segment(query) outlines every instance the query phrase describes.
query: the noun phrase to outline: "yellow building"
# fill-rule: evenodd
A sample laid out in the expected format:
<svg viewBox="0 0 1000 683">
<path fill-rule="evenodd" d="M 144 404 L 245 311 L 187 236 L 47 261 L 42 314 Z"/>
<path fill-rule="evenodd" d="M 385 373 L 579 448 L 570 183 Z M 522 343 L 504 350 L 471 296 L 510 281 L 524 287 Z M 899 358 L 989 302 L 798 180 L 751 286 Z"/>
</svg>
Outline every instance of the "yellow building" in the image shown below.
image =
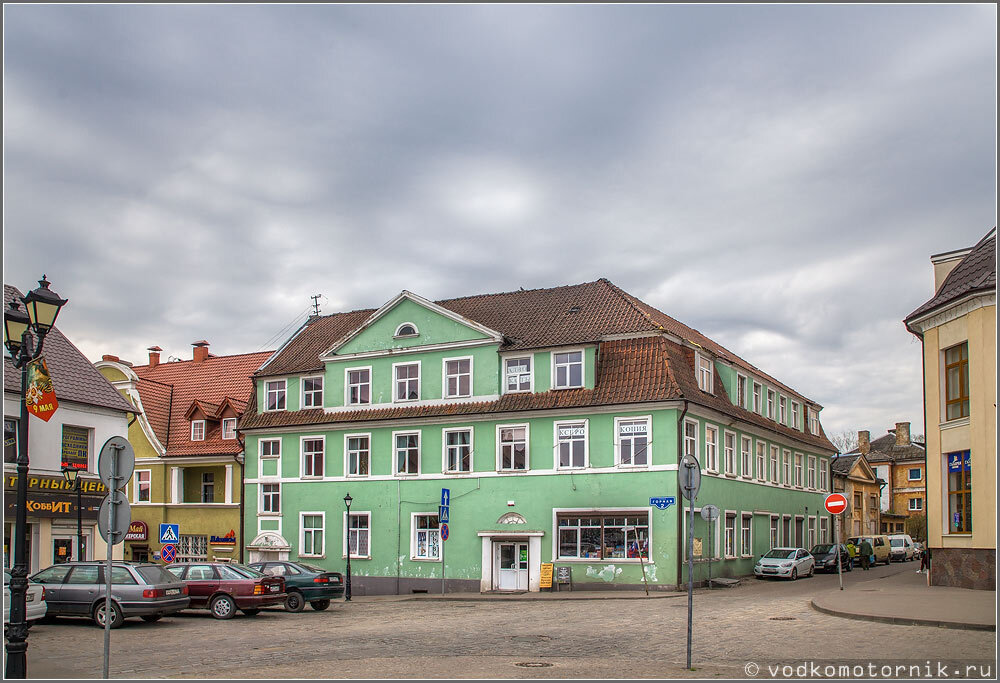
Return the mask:
<svg viewBox="0 0 1000 683">
<path fill-rule="evenodd" d="M 928 545 L 931 550 L 930 584 L 985 589 L 996 588 L 996 308 L 996 232 L 995 227 L 974 247 L 932 256 L 936 294 L 903 320 L 908 330 L 922 340 L 926 430 Z"/>
<path fill-rule="evenodd" d="M 272 354 L 268 352 L 216 357 L 208 352 L 208 342 L 195 342 L 192 360 L 160 363 L 160 347 L 150 347 L 148 366 L 135 366 L 110 354 L 94 365 L 140 412 L 139 418 L 129 427 L 128 437 L 136 452 L 135 472 L 127 488 L 134 521 L 125 542 L 125 559 L 141 561 L 154 559 L 161 548 L 159 533 L 160 523 L 179 524 L 179 537 L 176 544 L 177 560 L 239 561 L 242 554 L 242 496 L 243 446 L 235 427 L 252 389 L 251 374 Z"/>
<path fill-rule="evenodd" d="M 871 535 L 879 533 L 880 516 L 879 503 L 880 490 L 884 483 L 879 480 L 863 455 L 858 453 L 838 456 L 831 461 L 833 492 L 843 493 L 848 500 L 849 510 L 835 517 L 840 527 L 840 541 L 844 543 L 847 538 L 862 535 Z"/>
<path fill-rule="evenodd" d="M 925 541 L 926 532 L 925 503 L 926 490 L 925 467 L 926 451 L 923 443 L 911 441 L 910 422 L 898 422 L 887 434 L 871 441 L 868 431 L 858 432 L 859 451 L 863 453 L 878 478 L 887 484 L 881 488 L 880 503 L 880 533 L 889 534 L 908 533 L 914 540 Z"/>
</svg>

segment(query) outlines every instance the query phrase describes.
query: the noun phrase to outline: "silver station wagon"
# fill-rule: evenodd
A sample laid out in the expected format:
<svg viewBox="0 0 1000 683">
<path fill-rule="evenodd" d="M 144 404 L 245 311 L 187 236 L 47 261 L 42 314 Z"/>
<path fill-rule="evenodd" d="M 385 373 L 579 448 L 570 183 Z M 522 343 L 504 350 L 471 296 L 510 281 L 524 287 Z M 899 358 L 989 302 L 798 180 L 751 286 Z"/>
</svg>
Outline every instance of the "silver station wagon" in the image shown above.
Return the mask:
<svg viewBox="0 0 1000 683">
<path fill-rule="evenodd" d="M 136 616 L 150 623 L 189 606 L 188 587 L 156 563 L 113 562 L 112 577 L 111 628 L 122 626 L 125 618 Z M 52 566 L 33 575 L 31 581 L 44 586 L 47 605 L 47 616 L 76 616 L 90 618 L 102 629 L 105 623 L 106 562 L 99 561 L 68 562 Z"/>
</svg>

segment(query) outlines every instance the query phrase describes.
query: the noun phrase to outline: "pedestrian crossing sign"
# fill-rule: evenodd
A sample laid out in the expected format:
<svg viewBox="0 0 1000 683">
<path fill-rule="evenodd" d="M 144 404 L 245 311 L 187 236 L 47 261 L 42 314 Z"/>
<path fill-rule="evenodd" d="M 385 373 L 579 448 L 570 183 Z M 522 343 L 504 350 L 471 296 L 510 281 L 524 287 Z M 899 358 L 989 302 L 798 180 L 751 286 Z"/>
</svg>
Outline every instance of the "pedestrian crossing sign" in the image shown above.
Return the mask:
<svg viewBox="0 0 1000 683">
<path fill-rule="evenodd" d="M 159 542 L 162 544 L 171 544 L 179 542 L 179 524 L 160 523 L 159 528 Z"/>
</svg>

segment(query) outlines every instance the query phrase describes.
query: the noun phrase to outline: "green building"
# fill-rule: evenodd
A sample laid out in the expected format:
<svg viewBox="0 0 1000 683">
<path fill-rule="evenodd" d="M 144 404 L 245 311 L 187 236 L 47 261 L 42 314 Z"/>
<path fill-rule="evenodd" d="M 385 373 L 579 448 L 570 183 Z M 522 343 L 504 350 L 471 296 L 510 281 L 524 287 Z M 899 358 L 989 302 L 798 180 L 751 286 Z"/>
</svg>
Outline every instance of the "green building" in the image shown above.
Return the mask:
<svg viewBox="0 0 1000 683">
<path fill-rule="evenodd" d="M 686 581 L 685 521 L 678 484 L 678 453 L 696 455 L 704 471 L 696 509 L 711 502 L 722 512 L 711 526 L 698 515 L 694 527 L 697 581 L 706 578 L 710 555 L 712 576 L 751 575 L 755 557 L 776 545 L 810 545 L 829 538 L 830 518 L 821 512 L 829 483 L 829 457 L 836 453 L 819 424 L 819 406 L 711 340 L 602 279 L 578 285 L 430 302 L 406 290 L 378 309 L 311 317 L 254 375 L 256 391 L 238 425 L 246 444 L 244 533 L 248 560 L 292 558 L 343 572 L 349 547 L 356 594 L 456 591 L 539 590 L 542 563 L 568 568 L 573 587 L 670 589 Z M 444 488 L 449 490 L 449 537 L 443 542 L 438 514 Z M 649 499 L 672 497 L 676 503 L 660 510 Z M 349 517 L 343 500 L 348 492 L 353 500 Z"/>
</svg>

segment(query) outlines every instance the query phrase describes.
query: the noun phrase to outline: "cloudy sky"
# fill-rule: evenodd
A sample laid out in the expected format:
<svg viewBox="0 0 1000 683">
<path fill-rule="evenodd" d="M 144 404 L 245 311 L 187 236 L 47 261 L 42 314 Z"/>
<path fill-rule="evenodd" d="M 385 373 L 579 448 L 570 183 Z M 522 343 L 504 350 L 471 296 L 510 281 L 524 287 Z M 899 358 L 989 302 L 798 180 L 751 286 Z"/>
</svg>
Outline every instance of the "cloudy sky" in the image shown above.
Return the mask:
<svg viewBox="0 0 1000 683">
<path fill-rule="evenodd" d="M 312 294 L 320 294 L 323 313 L 379 306 L 405 288 L 432 299 L 584 282 L 603 277 L 706 334 L 820 403 L 827 433 L 867 427 L 875 436 L 902 419 L 922 431 L 919 342 L 902 328 L 901 319 L 933 294 L 929 255 L 975 244 L 996 223 L 996 9 L 995 5 L 831 6 L 799 5 L 287 6 L 4 5 L 4 281 L 27 291 L 44 272 L 68 304 L 59 326 L 94 361 L 106 352 L 145 363 L 146 347 L 157 343 L 167 355 L 190 358 L 192 340 L 208 339 L 215 354 L 274 349 L 306 317 Z"/>
</svg>

